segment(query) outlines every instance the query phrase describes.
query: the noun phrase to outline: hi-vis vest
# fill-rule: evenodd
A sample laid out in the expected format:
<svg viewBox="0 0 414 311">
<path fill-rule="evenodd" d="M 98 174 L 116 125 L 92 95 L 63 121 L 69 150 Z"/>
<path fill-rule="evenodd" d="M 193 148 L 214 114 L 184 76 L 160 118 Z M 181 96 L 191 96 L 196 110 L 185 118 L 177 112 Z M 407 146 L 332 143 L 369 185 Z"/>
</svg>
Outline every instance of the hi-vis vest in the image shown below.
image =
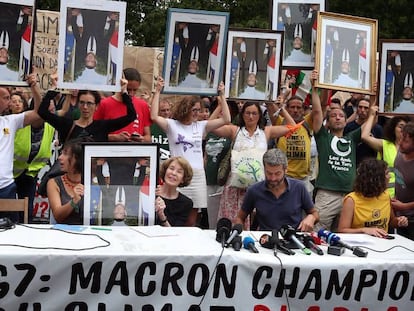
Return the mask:
<svg viewBox="0 0 414 311">
<path fill-rule="evenodd" d="M 16 133 L 14 145 L 14 151 L 13 174 L 15 178 L 22 174 L 26 170 L 26 175 L 34 177 L 47 162 L 50 158 L 51 154 L 51 145 L 54 138 L 54 128 L 49 124 L 45 122 L 44 127 L 42 138 L 39 151 L 31 162 L 27 163 L 30 154 L 31 148 L 31 131 L 32 129 L 30 125 L 18 130 Z"/>
<path fill-rule="evenodd" d="M 388 165 L 389 175 L 390 177 L 388 185 L 388 190 L 392 199 L 395 195 L 395 176 L 394 165 L 394 161 L 397 155 L 397 149 L 394 143 L 383 139 L 383 143 L 382 158 Z"/>
</svg>

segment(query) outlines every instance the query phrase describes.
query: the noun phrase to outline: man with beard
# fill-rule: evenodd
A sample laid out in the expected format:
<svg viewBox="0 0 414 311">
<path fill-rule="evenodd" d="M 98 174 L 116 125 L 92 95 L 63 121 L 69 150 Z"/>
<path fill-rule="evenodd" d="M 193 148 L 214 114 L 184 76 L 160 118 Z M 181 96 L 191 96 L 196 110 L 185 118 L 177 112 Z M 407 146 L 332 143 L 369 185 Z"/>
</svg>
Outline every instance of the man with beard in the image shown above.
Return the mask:
<svg viewBox="0 0 414 311">
<path fill-rule="evenodd" d="M 309 193 L 312 193 L 313 187 L 310 181 L 311 161 L 311 142 L 312 132 L 311 128 L 312 122 L 311 114 L 304 116 L 305 109 L 305 105 L 302 99 L 299 96 L 295 95 L 286 100 L 286 109 L 289 114 L 297 124 L 304 121 L 298 130 L 289 137 L 284 136 L 277 139 L 277 147 L 287 154 L 288 164 L 287 174 L 289 177 L 301 180 L 305 183 Z M 279 115 L 275 121 L 274 125 L 281 125 L 286 124 L 286 119 Z"/>
<path fill-rule="evenodd" d="M 319 172 L 317 177 L 315 186 L 317 190 L 315 198 L 315 206 L 319 213 L 320 217 L 320 221 L 317 229 L 323 228 L 335 232 L 339 215 L 342 208 L 342 202 L 344 195 L 352 191 L 356 172 L 356 148 L 361 140 L 361 130 L 366 124 L 366 123 L 351 132 L 344 135 L 344 129 L 346 125 L 346 114 L 342 109 L 338 108 L 330 109 L 327 114 L 327 129 L 323 124 L 324 115 L 317 89 L 315 86 L 315 82 L 318 77 L 318 73 L 315 69 L 311 74 L 312 94 L 312 107 L 313 129 L 318 151 Z"/>
<path fill-rule="evenodd" d="M 357 101 L 356 107 L 357 106 L 356 114 L 357 118 L 354 121 L 348 122 L 344 130 L 344 135 L 358 128 L 365 123 L 368 118 L 371 104 L 369 99 L 365 98 L 362 98 Z M 363 142 L 357 145 L 356 158 L 356 165 L 358 166 L 364 159 L 369 158 L 375 158 L 377 155 L 377 151 L 373 149 Z M 372 127 L 371 132 L 372 136 L 376 138 L 383 138 L 383 129 L 379 124 L 375 123 Z"/>
<path fill-rule="evenodd" d="M 392 206 L 397 216 L 403 215 L 408 218 L 408 226 L 403 228 L 398 228 L 396 232 L 414 241 L 414 191 L 413 193 L 414 185 L 414 122 L 408 122 L 402 130 L 402 139 L 399 145 L 399 149 L 394 165 L 396 179 L 395 186 L 395 198 L 391 200 Z"/>
<path fill-rule="evenodd" d="M 244 224 L 247 216 L 256 209 L 256 219 L 258 226 L 258 230 L 278 230 L 284 225 L 290 225 L 296 229 L 302 231 L 312 231 L 315 223 L 319 221 L 319 215 L 313 204 L 312 200 L 303 182 L 286 176 L 287 168 L 288 164 L 286 156 L 280 149 L 275 148 L 266 151 L 263 157 L 265 180 L 257 183 L 249 187 L 245 195 L 241 209 L 239 211 L 235 221 L 237 223 Z M 303 212 L 307 215 L 303 219 Z"/>
</svg>

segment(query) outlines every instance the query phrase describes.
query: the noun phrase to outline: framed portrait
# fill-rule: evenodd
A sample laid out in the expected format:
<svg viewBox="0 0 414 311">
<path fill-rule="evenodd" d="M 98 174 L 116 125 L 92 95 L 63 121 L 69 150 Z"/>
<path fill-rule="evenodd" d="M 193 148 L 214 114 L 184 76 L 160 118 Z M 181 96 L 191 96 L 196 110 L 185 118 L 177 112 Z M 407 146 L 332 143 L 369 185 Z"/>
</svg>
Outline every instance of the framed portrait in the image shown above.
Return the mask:
<svg viewBox="0 0 414 311">
<path fill-rule="evenodd" d="M 414 114 L 414 100 L 413 96 L 414 76 L 414 40 L 380 40 L 380 68 L 379 91 L 379 111 L 386 113 L 405 114 L 407 113 Z"/>
<path fill-rule="evenodd" d="M 319 73 L 319 78 L 317 82 L 317 87 L 367 94 L 373 94 L 376 80 L 377 39 L 378 27 L 378 20 L 324 12 L 320 12 L 318 16 L 317 44 L 315 66 Z"/>
<path fill-rule="evenodd" d="M 140 226 L 153 225 L 155 220 L 155 191 L 157 182 L 159 149 L 158 144 L 128 143 L 104 143 L 92 143 L 84 144 L 84 214 L 84 225 L 127 226 Z"/>
<path fill-rule="evenodd" d="M 27 86 L 26 76 L 30 73 L 33 35 L 33 27 L 32 27 L 34 12 L 34 0 L 6 0 L 0 2 L 0 85 Z"/>
<path fill-rule="evenodd" d="M 283 32 L 267 30 L 235 30 L 229 29 L 228 36 L 226 62 L 225 91 L 226 97 L 232 98 L 267 101 L 275 100 L 278 94 L 281 69 L 283 37 Z"/>
<path fill-rule="evenodd" d="M 122 76 L 124 39 L 125 29 L 126 2 L 120 1 L 90 0 L 62 0 L 60 11 L 58 69 L 58 87 L 70 89 L 85 89 L 106 91 L 111 92 L 120 91 L 120 80 Z"/>
<path fill-rule="evenodd" d="M 222 74 L 224 63 L 225 43 L 227 40 L 229 13 L 225 12 L 204 11 L 196 10 L 174 9 L 169 8 L 168 11 L 163 71 L 163 75 L 165 83 L 163 93 L 213 95 L 217 94 L 217 88 L 219 83 L 222 79 Z"/>
<path fill-rule="evenodd" d="M 284 31 L 283 60 L 283 67 L 303 67 L 314 68 L 315 62 L 317 31 L 317 20 L 318 12 L 325 12 L 325 0 L 271 0 L 271 24 L 273 30 Z"/>
</svg>

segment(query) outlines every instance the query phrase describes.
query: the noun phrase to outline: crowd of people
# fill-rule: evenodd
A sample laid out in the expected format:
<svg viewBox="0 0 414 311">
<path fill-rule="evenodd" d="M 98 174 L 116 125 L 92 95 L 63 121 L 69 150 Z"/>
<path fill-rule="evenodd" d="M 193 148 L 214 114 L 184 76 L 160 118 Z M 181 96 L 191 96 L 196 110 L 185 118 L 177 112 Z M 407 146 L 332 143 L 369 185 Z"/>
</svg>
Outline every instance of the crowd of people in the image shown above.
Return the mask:
<svg viewBox="0 0 414 311">
<path fill-rule="evenodd" d="M 154 210 L 155 223 L 164 226 L 196 226 L 214 229 L 219 218 L 227 218 L 235 224 L 242 224 L 246 230 L 278 230 L 284 225 L 289 225 L 300 231 L 313 231 L 322 228 L 335 232 L 362 233 L 383 237 L 394 231 L 414 240 L 414 124 L 409 116 L 379 116 L 375 96 L 352 95 L 352 105 L 348 104 L 316 87 L 319 72 L 314 70 L 310 76 L 312 88 L 311 107 L 300 97 L 294 95 L 288 83 L 285 93 L 274 102 L 244 101 L 228 101 L 224 94 L 224 83 L 219 84 L 216 97 L 182 96 L 179 102 L 173 103 L 162 96 L 164 81 L 159 76 L 153 96 L 146 102 L 138 94 L 141 81 L 139 72 L 133 68 L 126 68 L 121 83 L 121 92 L 109 95 L 90 90 L 81 90 L 61 94 L 56 90 L 49 90 L 43 96 L 38 88 L 34 72 L 27 79 L 33 97 L 25 98 L 21 92 L 0 86 L 0 154 L 0 198 L 14 198 L 29 197 L 29 219 L 33 222 L 33 204 L 39 172 L 50 157 L 52 145 L 61 145 L 57 159 L 62 173 L 47 182 L 47 195 L 50 205 L 51 221 L 68 224 L 82 224 L 84 186 L 81 142 L 155 142 L 160 144 L 159 171 Z M 122 206 L 122 224 L 128 223 L 124 218 L 130 214 L 125 201 L 138 200 L 138 196 L 131 197 L 127 186 L 120 187 L 130 173 L 141 184 L 145 178 L 146 159 L 111 163 L 111 159 L 99 159 L 100 175 L 107 188 L 116 187 L 116 197 Z M 258 158 L 262 165 L 255 172 L 258 179 L 252 183 L 241 187 L 237 169 L 244 171 L 233 164 L 224 185 L 217 182 L 217 172 L 228 151 L 232 154 L 249 154 Z M 0 217 L 8 217 L 17 222 L 21 216 L 15 213 L 1 213 Z M 125 166 L 118 178 L 110 165 Z"/>
</svg>

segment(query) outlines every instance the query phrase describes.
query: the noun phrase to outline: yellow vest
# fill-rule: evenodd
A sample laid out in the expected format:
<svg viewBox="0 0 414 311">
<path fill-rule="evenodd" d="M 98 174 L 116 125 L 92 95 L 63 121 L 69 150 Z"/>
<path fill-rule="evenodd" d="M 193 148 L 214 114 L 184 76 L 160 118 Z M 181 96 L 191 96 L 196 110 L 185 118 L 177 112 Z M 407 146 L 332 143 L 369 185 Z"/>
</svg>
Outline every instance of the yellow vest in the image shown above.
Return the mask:
<svg viewBox="0 0 414 311">
<path fill-rule="evenodd" d="M 44 131 L 43 133 L 39 151 L 31 162 L 27 163 L 30 154 L 32 142 L 31 141 L 31 133 L 32 129 L 30 125 L 27 126 L 18 130 L 16 133 L 14 144 L 14 151 L 13 174 L 15 178 L 22 174 L 26 169 L 26 175 L 34 177 L 37 175 L 40 170 L 47 162 L 50 158 L 51 154 L 51 146 L 54 136 L 54 129 L 49 123 L 44 123 Z"/>
<path fill-rule="evenodd" d="M 395 183 L 394 162 L 397 155 L 397 150 L 396 146 L 393 142 L 385 140 L 383 140 L 382 156 L 382 160 L 384 160 L 388 165 L 390 179 L 387 188 L 388 186 L 388 191 L 392 199 L 395 195 Z"/>
</svg>

